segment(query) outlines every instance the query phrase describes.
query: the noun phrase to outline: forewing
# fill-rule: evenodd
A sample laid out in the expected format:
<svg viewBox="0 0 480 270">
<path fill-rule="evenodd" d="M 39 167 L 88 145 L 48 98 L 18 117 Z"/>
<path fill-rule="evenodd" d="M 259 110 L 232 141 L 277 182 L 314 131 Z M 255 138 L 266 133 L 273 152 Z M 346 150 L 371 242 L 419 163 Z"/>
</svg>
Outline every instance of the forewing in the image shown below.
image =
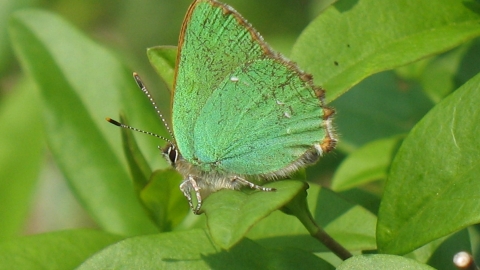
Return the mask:
<svg viewBox="0 0 480 270">
<path fill-rule="evenodd" d="M 193 130 L 198 117 L 206 102 L 214 92 L 218 91 L 219 85 L 227 75 L 240 65 L 252 59 L 256 59 L 272 52 L 262 41 L 260 36 L 241 16 L 228 6 L 210 0 L 200 0 L 193 3 L 190 7 L 184 20 L 178 46 L 179 50 L 177 57 L 172 113 L 174 134 L 179 149 L 184 158 L 191 162 L 194 157 L 193 153 L 194 145 Z"/>
<path fill-rule="evenodd" d="M 203 169 L 208 170 L 214 167 L 226 172 L 247 175 L 269 174 L 281 170 L 297 160 L 315 144 L 319 144 L 327 137 L 323 117 L 324 113 L 321 102 L 317 95 L 322 93 L 320 89 L 315 90 L 308 76 L 298 71 L 291 63 L 279 58 L 266 58 L 248 62 L 237 68 L 221 82 L 219 89 L 210 96 L 198 117 L 194 132 L 195 148 L 195 156 Z"/>
</svg>

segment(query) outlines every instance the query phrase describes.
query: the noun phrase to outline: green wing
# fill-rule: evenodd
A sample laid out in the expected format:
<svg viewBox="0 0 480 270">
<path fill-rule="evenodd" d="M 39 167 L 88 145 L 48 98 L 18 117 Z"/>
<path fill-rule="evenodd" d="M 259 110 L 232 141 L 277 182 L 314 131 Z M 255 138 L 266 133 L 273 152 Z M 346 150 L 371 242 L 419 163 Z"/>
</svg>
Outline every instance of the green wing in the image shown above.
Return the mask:
<svg viewBox="0 0 480 270">
<path fill-rule="evenodd" d="M 229 7 L 213 1 L 201 0 L 193 3 L 190 7 L 183 24 L 179 42 L 179 52 L 177 58 L 177 67 L 175 79 L 172 114 L 172 121 L 175 138 L 179 149 L 184 158 L 189 161 L 194 160 L 194 140 L 193 136 L 195 124 L 207 100 L 214 92 L 219 90 L 219 84 L 236 68 L 247 61 L 260 58 L 265 54 L 271 54 L 270 49 L 262 42 L 261 38 L 241 16 Z"/>
<path fill-rule="evenodd" d="M 209 98 L 198 116 L 193 135 L 195 143 L 194 148 L 195 162 L 204 170 L 217 170 L 225 172 L 247 175 L 267 174 L 281 170 L 297 160 L 315 144 L 320 144 L 327 135 L 324 128 L 322 104 L 316 96 L 312 86 L 292 64 L 281 59 L 275 58 L 265 58 L 247 62 L 238 67 L 221 82 L 218 88 Z"/>
</svg>

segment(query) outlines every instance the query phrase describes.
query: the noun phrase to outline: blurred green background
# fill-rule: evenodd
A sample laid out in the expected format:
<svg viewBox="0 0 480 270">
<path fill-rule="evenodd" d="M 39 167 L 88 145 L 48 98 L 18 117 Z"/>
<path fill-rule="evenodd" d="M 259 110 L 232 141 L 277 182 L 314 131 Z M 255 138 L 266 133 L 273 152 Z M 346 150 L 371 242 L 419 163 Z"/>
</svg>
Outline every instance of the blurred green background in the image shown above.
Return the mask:
<svg viewBox="0 0 480 270">
<path fill-rule="evenodd" d="M 20 221 L 25 220 L 24 229 L 14 234 L 31 234 L 70 228 L 96 226 L 82 209 L 71 194 L 67 185 L 49 153 L 43 134 L 41 122 L 24 127 L 22 119 L 29 116 L 23 113 L 22 106 L 38 106 L 32 97 L 24 97 L 32 91 L 20 91 L 26 88 L 36 88 L 26 77 L 14 55 L 8 35 L 8 22 L 11 14 L 18 10 L 27 9 L 42 9 L 57 13 L 98 43 L 115 52 L 119 58 L 123 59 L 132 70 L 139 72 L 163 108 L 163 113 L 168 117 L 169 92 L 151 67 L 146 55 L 146 48 L 161 45 L 176 45 L 181 24 L 191 0 L 119 0 L 86 0 L 82 1 L 64 0 L 0 0 L 0 139 L 14 136 L 15 145 L 0 142 L 0 157 L 0 172 L 0 201 L 3 210 L 7 209 L 8 213 L 0 214 L 6 216 L 15 216 Z M 271 46 L 287 55 L 299 34 L 332 0 L 282 0 L 268 1 L 246 0 L 232 0 L 227 2 L 241 13 L 264 37 Z M 9 196 L 26 196 L 31 198 L 29 205 L 8 205 L 14 200 Z M 39 142 L 23 141 L 21 133 L 37 133 Z M 19 178 L 26 182 L 17 185 L 12 182 Z M 24 164 L 38 164 L 35 166 L 28 166 Z M 19 229 L 10 228 L 14 231 Z"/>
<path fill-rule="evenodd" d="M 41 121 L 25 126 L 24 121 L 29 115 L 23 114 L 25 107 L 38 106 L 34 98 L 25 96 L 23 89 L 35 87 L 25 76 L 13 53 L 8 35 L 8 21 L 11 13 L 21 9 L 38 8 L 57 13 L 98 43 L 112 51 L 129 66 L 131 70 L 139 73 L 161 106 L 163 114 L 169 119 L 170 94 L 149 63 L 146 53 L 147 48 L 160 45 L 176 45 L 181 24 L 191 0 L 128 0 L 80 1 L 64 0 L 52 1 L 18 0 L 0 0 L 0 178 L 0 204 L 11 213 L 0 213 L 0 221 L 2 215 L 15 215 L 19 221 L 25 220 L 25 226 L 16 234 L 30 234 L 77 227 L 96 227 L 72 196 L 67 185 L 49 153 L 42 131 Z M 392 71 L 387 71 L 371 76 L 332 103 L 337 112 L 335 123 L 341 140 L 337 150 L 323 159 L 313 168 L 308 169 L 309 179 L 328 184 L 329 179 L 345 155 L 370 141 L 406 133 L 440 100 L 480 71 L 480 43 L 478 39 L 453 50 Z M 272 47 L 288 56 L 295 41 L 302 31 L 332 0 L 277 0 L 269 1 L 247 0 L 224 1 L 239 11 L 264 37 Z M 11 201 L 8 196 L 30 196 L 30 205 L 6 205 Z M 37 133 L 39 142 L 22 140 L 22 133 Z M 429 95 L 428 89 L 444 89 L 443 96 Z M 29 180 L 27 185 L 11 185 L 18 178 Z M 2 143 L 2 138 L 16 138 L 14 145 Z M 22 166 L 28 163 L 38 166 Z"/>
</svg>

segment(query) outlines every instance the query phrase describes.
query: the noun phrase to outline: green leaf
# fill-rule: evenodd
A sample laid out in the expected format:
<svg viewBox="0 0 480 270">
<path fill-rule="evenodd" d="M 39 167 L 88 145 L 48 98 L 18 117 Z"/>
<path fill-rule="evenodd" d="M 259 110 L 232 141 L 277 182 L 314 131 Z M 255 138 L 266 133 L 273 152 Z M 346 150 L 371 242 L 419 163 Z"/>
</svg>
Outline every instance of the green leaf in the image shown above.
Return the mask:
<svg viewBox="0 0 480 270">
<path fill-rule="evenodd" d="M 247 232 L 259 221 L 274 211 L 279 209 L 292 199 L 303 189 L 305 184 L 301 181 L 285 180 L 267 184 L 264 186 L 275 188 L 276 192 L 256 192 L 249 194 L 233 190 L 221 190 L 210 195 L 205 201 L 202 207 L 207 217 L 207 225 L 212 238 L 216 244 L 225 249 L 229 249 L 244 237 Z"/>
<path fill-rule="evenodd" d="M 35 81 L 41 91 L 43 115 L 46 127 L 47 140 L 56 162 L 68 181 L 74 193 L 84 207 L 102 228 L 110 232 L 127 235 L 133 235 L 157 232 L 156 228 L 139 201 L 125 168 L 125 162 L 120 152 L 120 132 L 115 133 L 115 129 L 104 120 L 106 115 L 117 114 L 123 106 L 128 113 L 134 104 L 136 113 L 129 114 L 130 119 L 138 119 L 138 114 L 145 110 L 138 106 L 148 104 L 148 101 L 136 87 L 124 66 L 107 51 L 86 38 L 60 18 L 47 12 L 31 10 L 17 12 L 11 21 L 10 30 L 15 50 L 24 68 Z M 150 118 L 149 114 L 142 115 L 145 121 L 156 118 L 153 112 Z"/>
<path fill-rule="evenodd" d="M 437 57 L 427 65 L 423 73 L 420 78 L 420 81 L 425 91 L 433 101 L 438 102 L 459 87 L 475 76 L 480 70 L 478 63 L 480 60 L 480 38 L 476 38 L 473 42 L 469 42 L 460 47 L 450 51 Z"/>
<path fill-rule="evenodd" d="M 307 198 L 308 206 L 313 215 L 316 222 L 318 224 L 337 241 L 351 251 L 371 250 L 376 248 L 375 237 L 376 218 L 373 214 L 361 207 L 353 204 L 344 199 L 334 192 L 325 188 L 310 183 L 310 188 L 307 190 L 308 194 Z M 247 236 L 255 240 L 264 246 L 273 247 L 283 246 L 299 248 L 311 252 L 328 252 L 330 251 L 309 235 L 306 228 L 302 225 L 298 219 L 293 216 L 286 215 L 280 211 L 276 211 L 256 224 L 250 231 Z"/>
<path fill-rule="evenodd" d="M 379 193 L 382 190 L 377 190 L 376 187 L 383 187 L 383 185 L 372 185 L 366 190 L 359 188 L 354 188 L 340 192 L 337 194 L 343 198 L 348 198 L 348 201 L 352 203 L 357 204 L 363 207 L 372 213 L 377 215 L 381 199 Z"/>
<path fill-rule="evenodd" d="M 393 255 L 379 254 L 374 254 L 370 255 L 363 255 L 355 256 L 347 260 L 340 265 L 335 269 L 340 270 L 353 270 L 376 269 L 402 270 L 406 269 L 427 270 L 433 270 L 434 268 L 424 264 L 422 264 L 413 260 L 398 256 Z"/>
<path fill-rule="evenodd" d="M 441 57 L 442 54 L 441 54 L 437 56 L 429 56 L 414 62 L 407 65 L 398 67 L 394 69 L 395 74 L 400 78 L 407 81 L 412 80 L 419 80 L 422 74 L 425 70 L 428 65 L 437 58 Z"/>
<path fill-rule="evenodd" d="M 180 174 L 172 168 L 171 169 L 155 171 L 151 176 L 149 183 L 141 192 L 141 198 L 144 203 L 152 214 L 157 225 L 161 231 L 169 231 L 176 227 L 183 220 L 190 210 L 187 200 L 180 191 L 179 186 L 182 180 L 183 180 Z"/>
<path fill-rule="evenodd" d="M 77 269 L 86 269 L 222 269 L 226 267 L 230 269 L 333 269 L 333 267 L 319 258 L 309 253 L 294 249 L 267 249 L 246 238 L 229 251 L 222 250 L 212 244 L 212 240 L 204 230 L 195 230 L 165 233 L 149 236 L 136 237 L 124 240 L 105 249 L 93 256 Z"/>
<path fill-rule="evenodd" d="M 36 186 L 37 181 L 44 155 L 43 147 L 45 147 L 44 140 L 45 136 L 39 112 L 39 106 L 38 93 L 31 81 L 24 81 L 14 88 L 12 92 L 4 98 L 0 104 L 0 209 L 0 239 L 14 236 L 20 233 L 22 229 L 31 204 L 30 204 L 33 191 Z"/>
<path fill-rule="evenodd" d="M 468 50 L 462 60 L 458 70 L 455 77 L 456 85 L 455 89 L 459 87 L 475 76 L 480 72 L 480 65 L 477 64 L 480 62 L 480 38 L 476 38 L 470 45 Z"/>
<path fill-rule="evenodd" d="M 327 90 L 327 100 L 331 101 L 337 98 L 353 86 L 369 75 L 413 62 L 423 57 L 445 51 L 479 35 L 480 31 L 478 24 L 480 20 L 479 5 L 477 1 L 439 0 L 401 0 L 389 1 L 363 0 L 349 0 L 337 2 L 322 13 L 307 27 L 297 41 L 292 51 L 292 59 L 298 62 L 299 66 L 313 74 L 316 84 Z"/>
<path fill-rule="evenodd" d="M 0 74 L 3 74 L 9 67 L 10 61 L 13 60 L 11 47 L 9 46 L 8 27 L 8 20 L 10 19 L 10 15 L 17 10 L 24 8 L 31 5 L 38 1 L 32 0 L 2 0 L 0 3 L 1 8 L 0 9 Z"/>
<path fill-rule="evenodd" d="M 400 80 L 393 71 L 386 71 L 368 77 L 340 98 L 331 103 L 338 113 L 335 117 L 335 125 L 340 133 L 340 140 L 338 148 L 348 153 L 352 152 L 361 146 L 371 141 L 408 133 L 413 127 L 434 105 L 425 94 L 422 90 L 419 84 Z"/>
<path fill-rule="evenodd" d="M 433 240 L 449 234 L 472 224 L 480 222 L 480 200 L 478 196 L 480 185 L 478 178 L 480 174 L 480 125 L 480 113 L 478 109 L 480 105 L 480 75 L 477 75 L 432 109 L 415 127 L 404 141 L 393 162 L 386 185 L 379 213 L 379 220 L 377 230 L 377 235 L 379 250 L 390 253 L 401 254 L 411 251 Z"/>
<path fill-rule="evenodd" d="M 452 269 L 452 260 L 455 254 L 461 251 L 472 253 L 472 244 L 470 240 L 470 235 L 468 229 L 463 229 L 463 230 L 448 236 L 437 239 L 403 256 L 412 259 L 422 263 L 427 263 L 436 269 Z"/>
<path fill-rule="evenodd" d="M 166 84 L 169 90 L 173 92 L 174 79 L 176 59 L 177 53 L 177 47 L 173 46 L 156 46 L 158 47 L 147 48 L 147 55 L 151 64 L 154 68 L 157 73 L 163 80 Z"/>
<path fill-rule="evenodd" d="M 397 136 L 390 138 L 377 140 L 369 143 L 349 155 L 342 163 L 336 171 L 331 184 L 332 189 L 338 191 L 346 190 L 376 180 L 382 180 L 386 178 L 389 167 L 403 136 Z"/>
<path fill-rule="evenodd" d="M 459 251 L 463 251 L 468 252 L 472 255 L 472 246 L 470 241 L 470 237 L 467 229 L 464 229 L 446 238 L 441 244 L 434 252 L 427 263 L 436 269 L 448 269 L 452 267 L 444 267 L 451 265 L 454 257 Z"/>
<path fill-rule="evenodd" d="M 439 247 L 448 237 L 444 237 L 433 241 L 409 253 L 404 255 L 404 257 L 416 260 L 417 261 L 426 264 L 435 252 Z"/>
<path fill-rule="evenodd" d="M 70 231 L 62 231 L 31 236 L 14 239 L 0 243 L 0 269 L 73 269 L 93 254 L 107 246 L 122 239 L 122 237 L 98 231 L 90 230 L 72 230 Z"/>
<path fill-rule="evenodd" d="M 457 73 L 462 60 L 470 46 L 463 45 L 430 61 L 421 76 L 421 81 L 422 87 L 431 100 L 436 103 L 440 102 L 445 97 L 457 88 Z"/>
<path fill-rule="evenodd" d="M 126 128 L 122 128 L 121 131 L 124 151 L 129 165 L 130 171 L 136 191 L 139 193 L 147 184 L 152 171 L 148 163 L 145 158 L 141 152 L 137 143 L 134 137 L 132 130 Z M 128 125 L 128 122 L 125 117 L 126 116 L 120 115 L 120 119 L 122 123 Z"/>
</svg>

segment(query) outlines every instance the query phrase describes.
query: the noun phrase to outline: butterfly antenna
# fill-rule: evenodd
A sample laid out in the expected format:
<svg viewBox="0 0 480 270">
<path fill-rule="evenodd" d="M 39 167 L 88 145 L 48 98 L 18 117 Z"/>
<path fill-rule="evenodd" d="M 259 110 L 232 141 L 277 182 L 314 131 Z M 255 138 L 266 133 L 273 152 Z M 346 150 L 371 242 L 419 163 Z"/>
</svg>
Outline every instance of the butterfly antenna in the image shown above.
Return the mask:
<svg viewBox="0 0 480 270">
<path fill-rule="evenodd" d="M 121 123 L 117 121 L 107 117 L 106 120 L 110 123 L 120 127 L 123 128 L 129 129 L 134 131 L 142 133 L 159 138 L 172 144 L 174 144 L 170 140 L 164 137 L 154 133 L 138 129 Z"/>
<path fill-rule="evenodd" d="M 138 86 L 144 93 L 145 94 L 156 111 L 158 116 L 159 116 L 168 132 L 173 139 L 175 139 L 175 137 L 164 117 L 158 108 L 157 104 L 156 103 L 148 90 L 138 74 L 134 71 L 133 76 Z M 131 129 L 136 131 L 136 129 L 126 126 L 126 127 Z M 145 132 L 140 130 L 137 130 L 141 132 L 149 134 L 149 132 Z M 157 134 L 156 137 L 160 137 Z M 170 139 L 166 141 L 170 142 Z M 151 134 L 149 135 L 153 135 L 155 134 Z"/>
</svg>

